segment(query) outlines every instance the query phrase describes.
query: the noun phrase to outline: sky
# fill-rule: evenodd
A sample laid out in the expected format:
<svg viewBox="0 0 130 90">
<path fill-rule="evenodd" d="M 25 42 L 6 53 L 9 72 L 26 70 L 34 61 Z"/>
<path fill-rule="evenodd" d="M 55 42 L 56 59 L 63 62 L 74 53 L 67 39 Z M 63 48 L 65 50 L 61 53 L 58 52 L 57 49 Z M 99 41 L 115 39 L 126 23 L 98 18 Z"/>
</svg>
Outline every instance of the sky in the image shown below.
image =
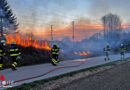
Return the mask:
<svg viewBox="0 0 130 90">
<path fill-rule="evenodd" d="M 105 15 L 111 13 L 115 14 L 119 16 L 122 22 L 122 25 L 126 27 L 124 28 L 130 28 L 130 14 L 129 10 L 130 4 L 130 0 L 8 0 L 10 6 L 16 16 L 18 20 L 19 26 L 18 30 L 22 33 L 30 33 L 32 32 L 37 38 L 42 39 L 49 39 L 50 41 L 50 29 L 52 24 L 53 26 L 53 28 L 54 32 L 53 32 L 55 41 L 56 40 L 60 40 L 66 37 L 72 38 L 72 21 L 76 22 L 75 23 L 75 39 L 78 40 L 82 40 L 91 36 L 95 33 L 100 32 L 102 32 L 102 26 L 101 17 Z"/>
</svg>

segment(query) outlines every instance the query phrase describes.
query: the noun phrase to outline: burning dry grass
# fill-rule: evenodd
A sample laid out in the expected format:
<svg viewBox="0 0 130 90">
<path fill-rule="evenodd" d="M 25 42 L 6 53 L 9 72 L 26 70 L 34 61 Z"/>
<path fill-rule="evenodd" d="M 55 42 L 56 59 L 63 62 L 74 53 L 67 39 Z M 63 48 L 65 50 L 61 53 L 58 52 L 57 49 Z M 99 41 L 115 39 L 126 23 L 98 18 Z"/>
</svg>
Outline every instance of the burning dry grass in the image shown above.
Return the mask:
<svg viewBox="0 0 130 90">
<path fill-rule="evenodd" d="M 75 50 L 74 54 L 76 55 L 83 56 L 84 55 L 85 56 L 91 54 L 89 53 L 91 52 L 87 51 L 79 52 L 81 51 L 77 52 Z"/>
<path fill-rule="evenodd" d="M 43 44 L 43 41 L 34 40 L 33 41 L 31 37 L 27 36 L 28 37 L 21 36 L 17 34 L 14 36 L 11 34 L 7 34 L 5 35 L 6 39 L 6 44 L 11 44 L 12 40 L 13 41 L 18 45 L 25 47 L 33 47 L 39 49 L 51 50 L 51 48 L 48 44 L 46 40 Z"/>
<path fill-rule="evenodd" d="M 23 36 L 16 34 L 15 35 L 11 34 L 7 34 L 5 35 L 6 39 L 6 44 L 9 45 L 10 45 L 13 40 L 18 46 L 22 54 L 22 60 L 19 61 L 19 66 L 23 66 L 27 65 L 38 64 L 50 62 L 51 58 L 51 52 L 50 54 L 51 47 L 49 46 L 47 41 L 43 42 L 44 41 L 32 40 L 33 39 L 29 36 Z M 76 52 L 75 50 L 74 54 L 72 50 L 71 53 L 72 51 L 71 55 L 72 54 L 71 58 L 69 54 L 66 55 L 66 54 L 60 52 L 60 60 L 75 59 L 83 57 L 86 58 L 86 56 L 90 56 L 90 51 L 86 50 L 88 51 L 80 51 Z M 10 63 L 10 58 L 9 60 L 5 60 L 6 67 L 7 66 L 9 66 L 11 62 Z M 9 63 L 6 63 L 7 62 Z"/>
<path fill-rule="evenodd" d="M 15 35 L 11 34 L 7 34 L 5 35 L 7 47 L 5 48 L 7 51 L 8 52 L 9 48 L 9 46 L 13 40 L 16 44 L 17 44 L 19 49 L 20 49 L 21 54 L 22 53 L 21 57 L 23 58 L 17 62 L 19 62 L 19 65 L 17 66 L 22 66 L 29 65 L 38 64 L 50 62 L 51 58 L 51 56 L 50 52 L 51 48 L 48 44 L 47 41 L 43 42 L 44 41 L 32 40 L 32 38 L 28 36 L 24 36 L 26 37 L 17 34 Z M 4 61 L 5 67 L 9 67 L 11 65 L 11 61 L 9 56 L 8 55 L 7 53 L 7 57 L 6 55 L 7 58 Z"/>
</svg>

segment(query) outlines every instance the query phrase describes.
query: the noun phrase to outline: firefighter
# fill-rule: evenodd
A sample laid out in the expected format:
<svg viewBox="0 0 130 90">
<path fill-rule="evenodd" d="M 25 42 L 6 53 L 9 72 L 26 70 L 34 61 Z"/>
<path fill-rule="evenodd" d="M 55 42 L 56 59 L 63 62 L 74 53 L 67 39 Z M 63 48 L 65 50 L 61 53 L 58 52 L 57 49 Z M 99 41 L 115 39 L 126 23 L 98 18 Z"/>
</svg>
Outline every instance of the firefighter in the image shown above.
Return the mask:
<svg viewBox="0 0 130 90">
<path fill-rule="evenodd" d="M 4 59 L 3 61 L 5 55 L 4 46 L 5 40 L 1 40 L 0 47 L 0 69 L 3 69 L 3 63 Z"/>
<path fill-rule="evenodd" d="M 121 60 L 124 60 L 124 55 L 126 51 L 126 49 L 124 45 L 122 44 L 121 44 L 119 49 L 120 53 Z"/>
<path fill-rule="evenodd" d="M 59 57 L 58 59 L 59 53 L 58 54 L 59 50 L 59 49 L 57 45 L 55 44 L 54 44 L 51 50 L 52 58 L 52 59 L 51 61 L 53 65 L 57 65 L 55 64 L 59 62 Z"/>
<path fill-rule="evenodd" d="M 17 47 L 15 43 L 16 42 L 11 42 L 11 46 L 10 47 L 9 52 L 12 62 L 11 67 L 13 71 L 18 69 L 16 69 L 16 68 L 18 60 L 22 57 L 20 57 L 21 53 Z"/>
<path fill-rule="evenodd" d="M 109 55 L 110 48 L 108 44 L 107 44 L 104 49 L 104 51 L 106 55 L 104 59 L 106 62 L 106 60 L 110 60 Z"/>
</svg>

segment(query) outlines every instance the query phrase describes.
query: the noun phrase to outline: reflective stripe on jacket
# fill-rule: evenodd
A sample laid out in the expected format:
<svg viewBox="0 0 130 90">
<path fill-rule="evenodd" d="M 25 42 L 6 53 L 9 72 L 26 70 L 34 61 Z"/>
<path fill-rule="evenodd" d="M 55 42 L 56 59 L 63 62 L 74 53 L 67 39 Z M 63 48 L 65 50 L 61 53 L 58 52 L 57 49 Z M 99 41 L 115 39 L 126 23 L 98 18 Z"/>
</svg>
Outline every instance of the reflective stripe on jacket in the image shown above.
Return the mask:
<svg viewBox="0 0 130 90">
<path fill-rule="evenodd" d="M 18 56 L 22 53 L 20 53 L 18 48 L 12 48 L 8 51 L 10 52 L 10 56 Z"/>
<path fill-rule="evenodd" d="M 109 52 L 110 50 L 110 48 L 106 47 L 104 48 L 104 52 Z"/>
<path fill-rule="evenodd" d="M 52 48 L 51 53 L 53 54 L 57 54 L 58 56 L 59 52 L 58 54 L 59 49 L 58 48 L 56 49 Z"/>
<path fill-rule="evenodd" d="M 20 52 L 16 54 L 10 54 L 10 56 L 18 56 L 22 54 Z"/>
<path fill-rule="evenodd" d="M 126 48 L 120 48 L 120 50 L 119 48 L 120 52 L 126 52 Z"/>
<path fill-rule="evenodd" d="M 0 57 L 5 55 L 4 51 L 1 49 L 0 50 Z"/>
</svg>

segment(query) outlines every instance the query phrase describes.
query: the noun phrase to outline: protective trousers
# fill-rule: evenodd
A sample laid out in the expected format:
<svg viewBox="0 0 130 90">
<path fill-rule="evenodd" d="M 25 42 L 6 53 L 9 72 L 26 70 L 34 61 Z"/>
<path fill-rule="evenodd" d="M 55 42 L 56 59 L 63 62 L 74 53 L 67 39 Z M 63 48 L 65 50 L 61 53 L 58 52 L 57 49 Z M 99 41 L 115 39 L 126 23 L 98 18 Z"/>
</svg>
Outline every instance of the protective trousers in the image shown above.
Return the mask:
<svg viewBox="0 0 130 90">
<path fill-rule="evenodd" d="M 11 66 L 13 70 L 15 70 L 17 66 L 17 62 L 16 58 L 18 58 L 16 56 L 12 56 L 11 58 L 12 62 Z"/>
<path fill-rule="evenodd" d="M 124 52 L 121 52 L 120 55 L 121 60 L 124 60 Z"/>
<path fill-rule="evenodd" d="M 4 68 L 3 67 L 3 57 L 0 57 L 0 69 Z"/>
<path fill-rule="evenodd" d="M 52 61 L 55 66 L 58 61 L 59 63 L 58 56 L 60 55 L 56 54 L 52 54 Z"/>
<path fill-rule="evenodd" d="M 109 55 L 107 51 L 106 50 L 105 55 L 106 53 L 105 60 L 109 60 Z"/>
</svg>

